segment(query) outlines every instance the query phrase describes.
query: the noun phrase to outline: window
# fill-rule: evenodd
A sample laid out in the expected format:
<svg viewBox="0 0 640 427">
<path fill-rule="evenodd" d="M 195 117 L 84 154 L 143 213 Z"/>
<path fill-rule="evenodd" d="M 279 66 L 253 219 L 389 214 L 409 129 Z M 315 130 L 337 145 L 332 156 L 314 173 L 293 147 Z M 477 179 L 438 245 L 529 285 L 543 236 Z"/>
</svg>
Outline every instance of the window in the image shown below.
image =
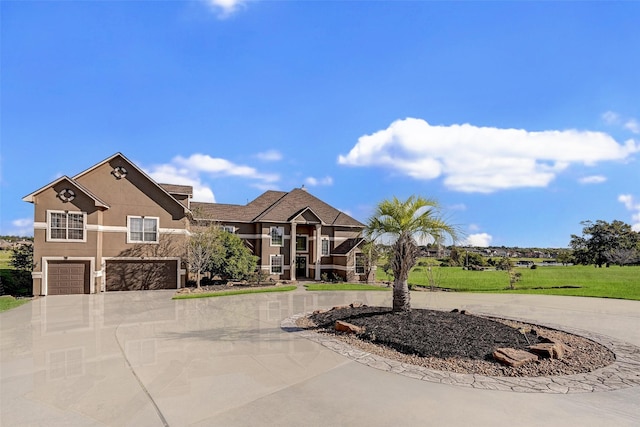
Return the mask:
<svg viewBox="0 0 640 427">
<path fill-rule="evenodd" d="M 330 254 L 330 240 L 327 238 L 322 238 L 321 243 L 321 255 L 324 256 L 329 256 Z"/>
<path fill-rule="evenodd" d="M 307 236 L 305 235 L 299 235 L 297 236 L 296 237 L 296 251 L 299 252 L 306 252 L 308 251 L 307 242 Z"/>
<path fill-rule="evenodd" d="M 355 273 L 358 274 L 365 274 L 365 255 L 361 253 L 357 253 L 356 255 L 355 262 Z"/>
<path fill-rule="evenodd" d="M 128 243 L 158 243 L 158 218 L 152 217 L 128 217 Z"/>
<path fill-rule="evenodd" d="M 222 227 L 221 225 L 221 230 L 225 232 L 227 232 L 233 234 L 235 232 L 235 228 L 236 227 L 232 226 L 223 225 Z"/>
<path fill-rule="evenodd" d="M 284 246 L 284 228 L 282 227 L 271 227 L 270 232 L 271 241 L 270 245 L 273 246 Z"/>
<path fill-rule="evenodd" d="M 273 274 L 282 274 L 283 270 L 283 256 L 281 255 L 271 255 L 270 258 L 270 273 Z"/>
<path fill-rule="evenodd" d="M 85 241 L 85 232 L 86 214 L 81 212 L 49 211 L 48 214 L 48 240 L 53 241 L 59 240 L 76 241 Z"/>
</svg>

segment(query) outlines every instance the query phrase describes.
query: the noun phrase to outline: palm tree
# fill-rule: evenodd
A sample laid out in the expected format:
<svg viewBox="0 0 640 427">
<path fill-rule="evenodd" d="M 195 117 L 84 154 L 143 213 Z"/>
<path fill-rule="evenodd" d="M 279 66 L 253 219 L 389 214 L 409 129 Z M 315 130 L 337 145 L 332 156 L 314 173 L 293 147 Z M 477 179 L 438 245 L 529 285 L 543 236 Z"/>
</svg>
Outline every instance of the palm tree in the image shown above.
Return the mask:
<svg viewBox="0 0 640 427">
<path fill-rule="evenodd" d="M 405 201 L 400 201 L 395 197 L 391 200 L 384 200 L 377 205 L 374 215 L 369 220 L 365 232 L 372 241 L 381 237 L 385 239 L 390 238 L 392 242 L 390 254 L 390 264 L 394 275 L 393 296 L 393 311 L 407 311 L 411 310 L 408 282 L 409 272 L 418 259 L 419 252 L 416 237 L 427 238 L 431 237 L 437 242 L 442 242 L 445 236 L 449 236 L 455 241 L 457 234 L 456 228 L 444 221 L 440 215 L 438 203 L 434 200 L 412 195 Z"/>
</svg>

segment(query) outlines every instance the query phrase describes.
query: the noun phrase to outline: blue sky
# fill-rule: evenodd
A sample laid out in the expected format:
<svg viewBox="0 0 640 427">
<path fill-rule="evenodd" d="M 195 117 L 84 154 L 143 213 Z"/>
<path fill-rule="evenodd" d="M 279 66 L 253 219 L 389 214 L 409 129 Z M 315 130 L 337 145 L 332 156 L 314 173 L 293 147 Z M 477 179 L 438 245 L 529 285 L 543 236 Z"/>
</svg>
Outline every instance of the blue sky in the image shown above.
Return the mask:
<svg viewBox="0 0 640 427">
<path fill-rule="evenodd" d="M 1 30 L 1 203 L 0 234 L 32 234 L 33 206 L 21 198 L 62 175 L 74 175 L 120 151 L 160 182 L 194 185 L 197 200 L 244 204 L 267 189 L 288 190 L 305 185 L 313 194 L 364 222 L 381 199 L 418 194 L 439 200 L 447 219 L 460 227 L 471 245 L 566 247 L 572 233 L 581 233 L 580 220 L 621 220 L 640 228 L 640 2 L 534 2 L 268 1 L 205 0 L 199 1 L 0 1 Z"/>
</svg>

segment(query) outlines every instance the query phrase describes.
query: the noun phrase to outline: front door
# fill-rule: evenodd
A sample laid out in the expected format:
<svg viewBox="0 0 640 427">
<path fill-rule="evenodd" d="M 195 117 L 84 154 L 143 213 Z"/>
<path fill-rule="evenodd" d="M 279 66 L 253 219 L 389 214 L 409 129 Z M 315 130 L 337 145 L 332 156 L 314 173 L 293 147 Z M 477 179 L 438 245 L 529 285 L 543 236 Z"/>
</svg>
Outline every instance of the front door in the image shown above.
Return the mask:
<svg viewBox="0 0 640 427">
<path fill-rule="evenodd" d="M 296 274 L 296 278 L 306 278 L 307 276 L 307 257 L 305 256 L 296 256 L 295 270 Z"/>
</svg>

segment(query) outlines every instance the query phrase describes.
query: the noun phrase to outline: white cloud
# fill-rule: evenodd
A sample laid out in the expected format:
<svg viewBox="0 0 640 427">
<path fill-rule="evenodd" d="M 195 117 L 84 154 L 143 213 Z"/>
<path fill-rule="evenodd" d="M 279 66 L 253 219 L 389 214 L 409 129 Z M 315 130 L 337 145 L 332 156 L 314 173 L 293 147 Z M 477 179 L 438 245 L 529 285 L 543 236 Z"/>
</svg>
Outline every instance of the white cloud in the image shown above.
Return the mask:
<svg viewBox="0 0 640 427">
<path fill-rule="evenodd" d="M 632 228 L 635 231 L 640 232 L 640 202 L 637 202 L 632 195 L 628 194 L 623 194 L 618 197 L 618 201 L 624 204 L 625 208 L 631 212 Z"/>
<path fill-rule="evenodd" d="M 202 182 L 199 176 L 184 168 L 177 168 L 176 166 L 169 164 L 162 165 L 157 165 L 146 171 L 156 182 L 160 183 L 180 185 L 188 185 L 193 187 L 193 200 L 203 202 L 216 202 L 215 197 L 211 189 L 206 184 Z"/>
<path fill-rule="evenodd" d="M 490 234 L 484 233 L 479 233 L 475 234 L 471 234 L 462 242 L 462 246 L 482 247 L 486 247 L 490 246 L 493 238 Z"/>
<path fill-rule="evenodd" d="M 8 235 L 21 236 L 33 236 L 33 218 L 21 218 L 17 219 L 11 221 L 12 228 L 4 233 Z"/>
<path fill-rule="evenodd" d="M 247 178 L 267 182 L 275 182 L 279 180 L 279 175 L 275 174 L 267 174 L 258 172 L 255 168 L 248 166 L 235 164 L 225 159 L 212 157 L 204 154 L 194 154 L 187 158 L 179 156 L 175 157 L 171 162 L 191 171 L 208 173 L 220 176 L 231 176 Z"/>
<path fill-rule="evenodd" d="M 326 176 L 326 177 L 318 179 L 313 177 L 307 177 L 305 180 L 305 184 L 309 185 L 310 186 L 329 186 L 333 184 L 333 178 L 329 176 Z"/>
<path fill-rule="evenodd" d="M 236 12 L 239 8 L 244 6 L 247 1 L 245 0 L 204 0 L 211 8 L 213 10 L 217 12 L 220 18 L 225 18 Z"/>
<path fill-rule="evenodd" d="M 608 111 L 604 113 L 603 113 L 601 117 L 605 123 L 609 125 L 618 124 L 620 121 L 620 117 L 618 113 L 612 111 Z"/>
<path fill-rule="evenodd" d="M 469 231 L 476 232 L 474 231 L 479 231 L 481 229 L 478 225 L 474 224 L 470 224 L 468 227 Z"/>
<path fill-rule="evenodd" d="M 579 181 L 582 184 L 598 184 L 607 181 L 607 177 L 600 175 L 594 175 L 592 176 L 588 176 L 580 178 Z"/>
<path fill-rule="evenodd" d="M 257 154 L 256 157 L 261 160 L 263 161 L 270 162 L 278 161 L 282 160 L 283 156 L 282 155 L 279 151 L 275 150 L 267 150 L 269 151 L 262 152 Z"/>
<path fill-rule="evenodd" d="M 601 116 L 604 122 L 608 125 L 621 125 L 625 129 L 630 131 L 635 134 L 640 134 L 640 123 L 637 119 L 633 118 L 627 118 L 623 119 L 618 113 L 611 111 L 607 111 Z"/>
<path fill-rule="evenodd" d="M 640 134 L 640 122 L 637 121 L 639 120 L 634 119 L 630 119 L 625 122 L 624 127 L 625 128 L 636 134 Z"/>
<path fill-rule="evenodd" d="M 393 123 L 386 129 L 361 137 L 349 153 L 338 157 L 338 164 L 353 166 L 378 166 L 387 168 L 419 180 L 428 180 L 443 177 L 446 186 L 456 191 L 488 193 L 505 189 L 527 187 L 545 187 L 561 172 L 574 163 L 592 165 L 604 161 L 621 160 L 640 150 L 633 139 L 619 145 L 608 133 L 571 130 L 560 131 L 552 130 L 535 132 L 518 129 L 503 129 L 487 127 L 477 127 L 469 124 L 445 126 L 433 126 L 421 119 L 407 118 Z"/>
<path fill-rule="evenodd" d="M 244 165 L 238 165 L 225 159 L 212 157 L 204 154 L 193 154 L 187 158 L 180 156 L 173 158 L 170 163 L 166 164 L 155 165 L 145 170 L 156 182 L 192 186 L 194 190 L 193 200 L 207 202 L 215 202 L 215 197 L 211 189 L 201 175 L 205 174 L 214 177 L 235 177 L 247 179 L 252 181 L 250 185 L 262 189 L 274 189 L 274 184 L 281 178 L 276 174 L 262 173 L 252 167 Z"/>
</svg>

